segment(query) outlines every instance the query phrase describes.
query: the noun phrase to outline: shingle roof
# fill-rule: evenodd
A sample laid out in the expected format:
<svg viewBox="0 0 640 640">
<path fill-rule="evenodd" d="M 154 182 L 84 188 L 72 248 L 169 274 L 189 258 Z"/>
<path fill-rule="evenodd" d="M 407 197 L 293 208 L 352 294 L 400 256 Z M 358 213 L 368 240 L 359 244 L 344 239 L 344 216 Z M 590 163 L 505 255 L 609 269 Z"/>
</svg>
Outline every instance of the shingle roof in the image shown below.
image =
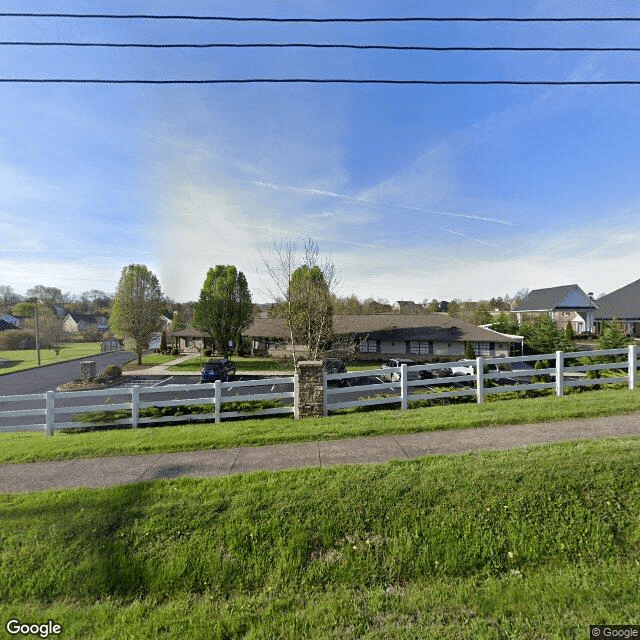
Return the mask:
<svg viewBox="0 0 640 640">
<path fill-rule="evenodd" d="M 568 285 L 532 290 L 523 302 L 517 305 L 514 311 L 524 312 L 531 311 L 542 311 L 558 309 L 596 309 L 597 307 L 589 297 L 577 284 Z"/>
<path fill-rule="evenodd" d="M 599 310 L 596 314 L 596 318 L 601 319 L 615 318 L 618 319 L 640 319 L 640 279 L 598 299 L 597 302 Z"/>
<path fill-rule="evenodd" d="M 0 320 L 0 331 L 8 330 L 13 329 L 17 329 L 17 327 L 15 324 L 7 322 L 1 319 Z"/>
<path fill-rule="evenodd" d="M 367 334 L 370 339 L 403 340 L 414 340 L 418 339 L 453 342 L 466 341 L 489 342 L 520 342 L 517 338 L 504 335 L 492 330 L 483 328 L 443 314 L 383 314 L 361 315 L 342 315 L 334 317 L 334 331 L 338 334 Z M 245 336 L 260 338 L 288 339 L 289 335 L 285 320 L 277 318 L 258 318 L 243 332 Z"/>
</svg>

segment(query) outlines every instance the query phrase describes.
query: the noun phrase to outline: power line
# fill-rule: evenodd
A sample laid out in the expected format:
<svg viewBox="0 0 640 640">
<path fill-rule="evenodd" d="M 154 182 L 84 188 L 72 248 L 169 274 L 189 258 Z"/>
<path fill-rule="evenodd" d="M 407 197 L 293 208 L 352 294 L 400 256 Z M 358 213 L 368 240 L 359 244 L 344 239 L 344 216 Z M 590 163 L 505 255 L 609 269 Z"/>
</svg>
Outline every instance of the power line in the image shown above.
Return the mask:
<svg viewBox="0 0 640 640">
<path fill-rule="evenodd" d="M 489 85 L 510 86 L 640 86 L 640 80 L 582 80 L 578 81 L 564 80 L 442 80 L 416 79 L 367 79 L 345 78 L 295 78 L 254 78 L 200 79 L 112 79 L 90 78 L 0 78 L 0 83 L 31 84 L 79 84 L 166 85 L 175 85 L 180 84 L 193 85 L 240 84 L 330 84 L 405 85 L 462 86 L 485 86 Z"/>
<path fill-rule="evenodd" d="M 303 48 L 412 51 L 453 52 L 457 51 L 466 52 L 579 52 L 640 52 L 640 47 L 631 47 L 611 46 L 607 47 L 585 46 L 468 46 L 397 45 L 379 44 L 302 43 L 295 42 L 285 43 L 173 43 L 93 42 L 59 41 L 0 41 L 0 46 L 61 47 L 125 48 L 203 48 Z"/>
<path fill-rule="evenodd" d="M 49 13 L 34 12 L 0 12 L 0 17 L 27 18 L 101 19 L 124 20 L 192 20 L 226 22 L 259 22 L 282 23 L 379 23 L 402 22 L 481 22 L 543 23 L 574 22 L 640 22 L 640 17 L 631 16 L 567 17 L 521 17 L 493 16 L 489 17 L 457 16 L 442 17 L 430 16 L 405 16 L 383 17 L 345 18 L 296 18 L 254 17 L 192 15 L 134 14 Z"/>
</svg>

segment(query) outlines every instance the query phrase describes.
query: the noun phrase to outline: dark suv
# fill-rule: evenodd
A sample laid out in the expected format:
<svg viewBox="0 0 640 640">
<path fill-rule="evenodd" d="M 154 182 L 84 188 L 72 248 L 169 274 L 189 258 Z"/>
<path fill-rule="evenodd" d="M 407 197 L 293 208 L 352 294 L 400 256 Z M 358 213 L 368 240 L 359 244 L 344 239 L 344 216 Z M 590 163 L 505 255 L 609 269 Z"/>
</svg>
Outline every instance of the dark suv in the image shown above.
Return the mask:
<svg viewBox="0 0 640 640">
<path fill-rule="evenodd" d="M 342 360 L 332 358 L 328 358 L 323 361 L 323 367 L 325 372 L 329 374 L 346 373 L 347 370 Z"/>
<path fill-rule="evenodd" d="M 202 383 L 209 383 L 218 380 L 226 383 L 229 379 L 229 373 L 225 362 L 221 361 L 210 361 L 202 365 L 200 381 Z M 235 366 L 232 371 L 235 373 Z"/>
</svg>

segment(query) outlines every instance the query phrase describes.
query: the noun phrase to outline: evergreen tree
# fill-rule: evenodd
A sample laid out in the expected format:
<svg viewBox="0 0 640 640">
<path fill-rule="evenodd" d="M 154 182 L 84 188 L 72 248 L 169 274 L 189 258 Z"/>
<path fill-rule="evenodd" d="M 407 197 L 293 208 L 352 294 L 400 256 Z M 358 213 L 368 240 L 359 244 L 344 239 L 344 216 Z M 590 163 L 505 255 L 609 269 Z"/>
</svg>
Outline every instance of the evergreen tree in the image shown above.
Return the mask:
<svg viewBox="0 0 640 640">
<path fill-rule="evenodd" d="M 625 329 L 621 323 L 614 318 L 604 323 L 603 324 L 597 343 L 598 349 L 614 349 L 627 347 L 629 343 Z"/>
<path fill-rule="evenodd" d="M 231 351 L 230 343 L 237 345 L 241 343 L 242 331 L 250 325 L 253 319 L 253 306 L 245 275 L 233 265 L 219 265 L 208 270 L 201 292 L 200 297 L 194 308 L 193 324 L 197 328 L 208 333 L 211 339 L 214 349 L 217 342 L 225 358 Z"/>
</svg>

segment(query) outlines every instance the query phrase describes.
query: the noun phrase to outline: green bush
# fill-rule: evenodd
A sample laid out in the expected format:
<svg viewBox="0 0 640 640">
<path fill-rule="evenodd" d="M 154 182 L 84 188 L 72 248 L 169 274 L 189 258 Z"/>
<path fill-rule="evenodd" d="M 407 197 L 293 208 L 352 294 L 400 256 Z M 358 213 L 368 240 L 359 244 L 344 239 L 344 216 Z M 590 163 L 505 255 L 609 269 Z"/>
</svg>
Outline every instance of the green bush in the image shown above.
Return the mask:
<svg viewBox="0 0 640 640">
<path fill-rule="evenodd" d="M 213 352 L 212 353 L 212 349 L 208 348 L 206 349 L 204 349 L 203 354 L 205 357 L 211 357 Z"/>
<path fill-rule="evenodd" d="M 35 332 L 28 330 L 11 329 L 0 332 L 0 350 L 16 350 L 35 349 Z"/>
<path fill-rule="evenodd" d="M 173 347 L 175 348 L 171 349 L 171 355 L 178 356 L 180 355 L 180 352 L 178 348 L 177 347 Z"/>
<path fill-rule="evenodd" d="M 106 378 L 115 380 L 122 376 L 122 370 L 119 366 L 115 365 L 108 365 L 104 370 L 101 375 Z"/>
</svg>

